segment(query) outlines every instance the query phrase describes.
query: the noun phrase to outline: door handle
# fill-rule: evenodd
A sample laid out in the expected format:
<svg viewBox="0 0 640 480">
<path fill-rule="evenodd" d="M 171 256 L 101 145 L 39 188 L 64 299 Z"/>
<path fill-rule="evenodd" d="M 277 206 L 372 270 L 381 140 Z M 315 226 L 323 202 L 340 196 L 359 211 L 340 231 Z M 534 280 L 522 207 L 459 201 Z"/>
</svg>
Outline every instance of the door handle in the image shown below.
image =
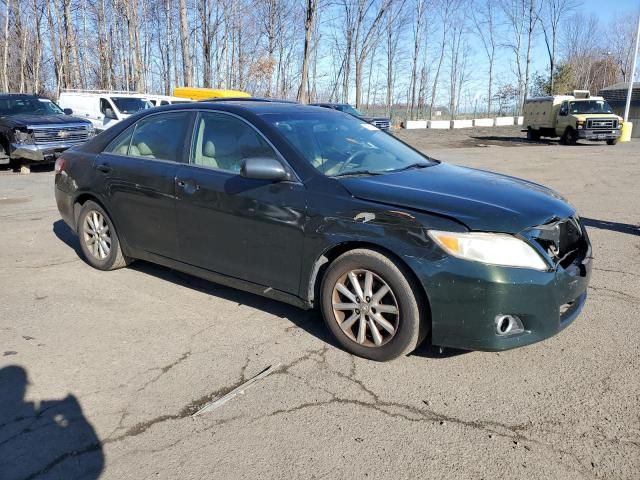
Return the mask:
<svg viewBox="0 0 640 480">
<path fill-rule="evenodd" d="M 111 172 L 112 168 L 107 164 L 101 164 L 96 167 L 100 172 L 107 173 Z"/>
</svg>

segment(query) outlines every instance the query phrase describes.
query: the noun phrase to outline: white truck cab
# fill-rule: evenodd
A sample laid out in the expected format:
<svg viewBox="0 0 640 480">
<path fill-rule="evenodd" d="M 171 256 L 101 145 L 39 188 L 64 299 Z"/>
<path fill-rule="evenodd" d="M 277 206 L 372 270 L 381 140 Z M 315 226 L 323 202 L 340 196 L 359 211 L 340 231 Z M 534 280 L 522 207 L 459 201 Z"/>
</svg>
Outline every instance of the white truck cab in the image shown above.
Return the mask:
<svg viewBox="0 0 640 480">
<path fill-rule="evenodd" d="M 120 91 L 92 90 L 65 90 L 60 93 L 58 104 L 64 109 L 70 109 L 74 116 L 90 120 L 98 132 L 105 130 L 133 114 L 145 109 L 154 107 L 143 94 Z"/>
</svg>

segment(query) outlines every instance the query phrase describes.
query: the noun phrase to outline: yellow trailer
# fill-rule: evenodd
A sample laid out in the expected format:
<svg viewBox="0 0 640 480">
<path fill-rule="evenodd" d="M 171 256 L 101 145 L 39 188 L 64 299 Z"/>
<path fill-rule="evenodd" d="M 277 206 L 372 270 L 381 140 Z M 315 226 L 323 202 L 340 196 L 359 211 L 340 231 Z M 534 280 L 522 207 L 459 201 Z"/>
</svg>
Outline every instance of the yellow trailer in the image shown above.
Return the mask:
<svg viewBox="0 0 640 480">
<path fill-rule="evenodd" d="M 173 96 L 195 100 L 204 100 L 214 98 L 229 98 L 252 97 L 249 93 L 242 91 L 236 90 L 190 87 L 176 87 L 173 92 Z"/>
</svg>

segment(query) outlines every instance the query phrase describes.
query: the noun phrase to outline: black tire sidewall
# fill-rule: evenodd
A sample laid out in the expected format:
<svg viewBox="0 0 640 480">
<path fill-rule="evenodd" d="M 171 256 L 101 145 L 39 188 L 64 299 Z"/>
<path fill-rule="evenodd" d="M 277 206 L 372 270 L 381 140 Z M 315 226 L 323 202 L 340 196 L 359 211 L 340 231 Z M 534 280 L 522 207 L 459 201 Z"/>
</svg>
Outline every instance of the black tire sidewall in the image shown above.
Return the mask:
<svg viewBox="0 0 640 480">
<path fill-rule="evenodd" d="M 106 211 L 98 204 L 92 201 L 86 201 L 83 206 L 78 217 L 77 229 L 77 233 L 80 245 L 85 261 L 94 268 L 101 270 L 111 270 L 117 259 L 118 253 L 120 248 L 118 236 L 112 221 Z M 111 239 L 111 246 L 109 254 L 104 260 L 100 260 L 94 257 L 85 244 L 84 235 L 82 231 L 82 226 L 89 211 L 98 211 L 104 218 L 108 225 Z"/>
<path fill-rule="evenodd" d="M 425 324 L 422 320 L 422 310 L 419 299 L 414 292 L 411 281 L 407 277 L 396 265 L 387 258 L 376 252 L 371 251 L 367 254 L 353 253 L 349 252 L 335 260 L 330 266 L 324 276 L 321 288 L 321 305 L 324 321 L 338 343 L 346 350 L 359 356 L 378 361 L 385 361 L 390 360 L 409 352 L 425 335 Z M 347 272 L 355 269 L 364 269 L 369 270 L 380 276 L 391 288 L 398 303 L 400 314 L 398 330 L 393 338 L 387 343 L 379 347 L 369 347 L 358 344 L 352 340 L 343 333 L 333 315 L 332 300 L 332 294 L 336 281 Z"/>
</svg>

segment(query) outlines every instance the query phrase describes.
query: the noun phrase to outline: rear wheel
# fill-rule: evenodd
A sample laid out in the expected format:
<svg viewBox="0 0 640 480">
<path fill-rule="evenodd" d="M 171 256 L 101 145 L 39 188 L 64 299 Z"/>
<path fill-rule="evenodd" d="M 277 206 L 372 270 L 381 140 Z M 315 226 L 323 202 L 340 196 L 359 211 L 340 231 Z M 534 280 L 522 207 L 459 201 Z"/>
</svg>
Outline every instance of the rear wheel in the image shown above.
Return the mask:
<svg viewBox="0 0 640 480">
<path fill-rule="evenodd" d="M 329 267 L 324 277 L 321 289 L 321 297 L 323 316 L 328 327 L 341 346 L 350 352 L 363 357 L 379 361 L 387 361 L 409 353 L 415 349 L 426 335 L 428 328 L 423 316 L 425 310 L 420 296 L 407 275 L 389 258 L 375 251 L 364 249 L 356 249 L 341 255 Z"/>
<path fill-rule="evenodd" d="M 536 141 L 540 140 L 540 132 L 530 127 L 528 127 L 527 132 L 527 139 L 531 141 Z"/>
<path fill-rule="evenodd" d="M 87 201 L 82 207 L 78 218 L 77 231 L 82 251 L 86 261 L 95 268 L 102 270 L 112 270 L 124 267 L 131 261 L 123 255 L 116 231 L 110 218 L 101 206 L 92 201 Z"/>
</svg>

